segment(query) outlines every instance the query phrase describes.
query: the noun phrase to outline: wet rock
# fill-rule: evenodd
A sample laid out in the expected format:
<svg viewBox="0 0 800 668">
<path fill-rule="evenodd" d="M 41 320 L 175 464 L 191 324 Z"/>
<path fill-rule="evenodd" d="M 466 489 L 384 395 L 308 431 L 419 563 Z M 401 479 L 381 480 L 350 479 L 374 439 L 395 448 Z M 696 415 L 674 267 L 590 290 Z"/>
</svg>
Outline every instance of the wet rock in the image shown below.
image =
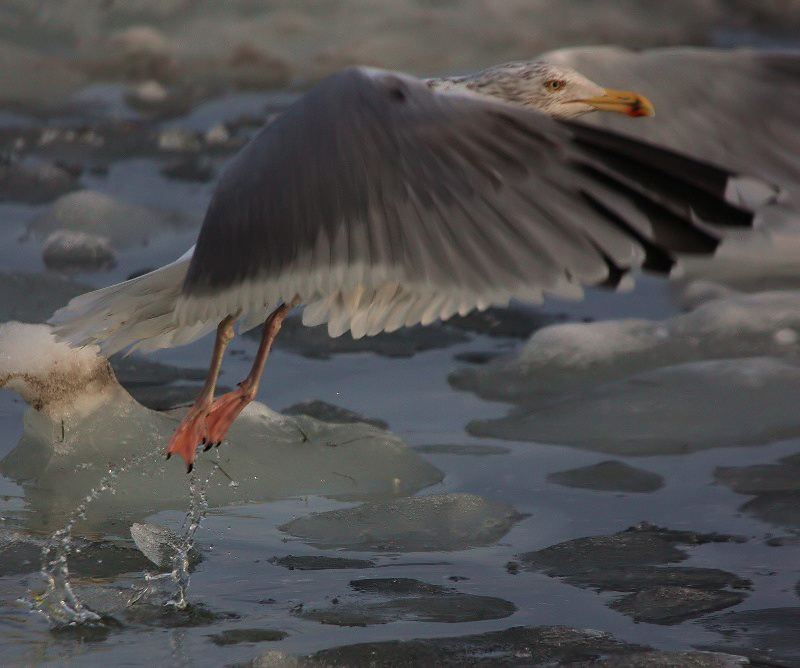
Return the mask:
<svg viewBox="0 0 800 668">
<path fill-rule="evenodd" d="M 491 307 L 483 311 L 473 311 L 464 316 L 455 316 L 447 320 L 447 325 L 473 333 L 497 337 L 526 339 L 538 330 L 564 318 L 543 312 L 532 307 L 528 307 L 512 304 L 505 308 Z"/>
<path fill-rule="evenodd" d="M 0 160 L 0 201 L 15 201 L 33 205 L 49 202 L 79 187 L 79 176 L 51 162 L 30 163 L 18 162 L 11 160 Z"/>
<path fill-rule="evenodd" d="M 667 625 L 676 624 L 739 604 L 745 599 L 745 595 L 737 592 L 700 590 L 687 587 L 666 586 L 668 587 L 655 587 L 630 594 L 610 603 L 609 607 L 629 616 L 638 622 Z"/>
<path fill-rule="evenodd" d="M 287 632 L 271 629 L 262 629 L 255 628 L 251 629 L 232 629 L 208 636 L 215 645 L 224 646 L 245 643 L 273 642 L 282 640 L 288 636 Z"/>
<path fill-rule="evenodd" d="M 284 415 L 306 415 L 326 422 L 337 423 L 351 423 L 360 422 L 373 425 L 384 430 L 388 428 L 388 424 L 383 420 L 371 418 L 366 418 L 355 412 L 328 403 L 321 400 L 309 400 L 311 401 L 300 402 L 286 408 L 281 411 Z"/>
<path fill-rule="evenodd" d="M 772 492 L 800 492 L 800 462 L 797 455 L 780 459 L 778 464 L 753 465 L 740 467 L 718 467 L 714 473 L 715 480 L 730 487 L 735 492 L 743 494 L 758 494 Z"/>
<path fill-rule="evenodd" d="M 735 611 L 712 617 L 704 621 L 704 625 L 715 632 L 723 634 L 725 641 L 708 648 L 713 650 L 733 652 L 743 655 L 757 665 L 788 667 L 800 664 L 800 606 L 786 608 L 771 608 L 756 610 Z"/>
<path fill-rule="evenodd" d="M 750 665 L 746 658 L 725 653 L 695 651 L 681 652 L 673 652 L 652 650 L 628 655 L 610 657 L 600 661 L 570 663 L 570 668 L 596 668 L 600 665 L 604 668 L 736 668 L 743 666 Z"/>
<path fill-rule="evenodd" d="M 104 578 L 117 576 L 123 573 L 140 572 L 150 567 L 148 560 L 137 550 L 131 546 L 108 541 L 89 540 L 77 537 L 73 537 L 68 558 L 68 565 L 71 575 Z M 45 540 L 23 532 L 11 531 L 1 531 L 0 536 L 0 576 L 16 575 L 39 572 L 43 564 L 43 549 L 46 544 Z"/>
<path fill-rule="evenodd" d="M 169 162 L 161 169 L 161 173 L 165 176 L 173 179 L 194 182 L 209 182 L 214 178 L 215 174 L 214 166 L 210 159 L 204 156 L 190 155 L 185 158 Z"/>
<path fill-rule="evenodd" d="M 118 381 L 131 395 L 139 403 L 152 410 L 163 411 L 191 404 L 199 393 L 207 373 L 207 369 L 174 367 L 150 361 L 141 356 L 117 354 L 109 358 Z M 220 384 L 218 391 L 223 392 L 229 389 Z"/>
<path fill-rule="evenodd" d="M 74 270 L 95 271 L 103 271 L 113 268 L 116 264 L 116 254 L 109 240 L 104 237 L 86 233 L 67 230 L 57 230 L 47 236 L 42 245 L 42 257 L 46 267 L 62 271 Z"/>
<path fill-rule="evenodd" d="M 635 593 L 608 605 L 636 618 L 653 623 L 674 623 L 742 602 L 744 594 L 725 591 L 729 588 L 743 589 L 751 586 L 750 581 L 719 569 L 675 567 L 661 565 L 679 562 L 688 558 L 687 552 L 677 546 L 741 540 L 731 536 L 667 530 L 644 523 L 613 535 L 575 539 L 533 552 L 520 555 L 518 559 L 525 569 L 541 571 L 552 577 L 560 577 L 572 585 L 604 591 L 622 591 Z"/>
<path fill-rule="evenodd" d="M 71 299 L 92 289 L 89 285 L 75 282 L 63 276 L 55 274 L 10 272 L 0 272 L 0 322 L 15 321 L 27 323 L 42 323 L 50 317 L 54 311 L 64 305 Z"/>
<path fill-rule="evenodd" d="M 319 570 L 342 569 L 363 569 L 375 567 L 375 562 L 370 560 L 311 555 L 288 555 L 284 557 L 270 559 L 271 563 L 281 566 L 290 570 Z"/>
<path fill-rule="evenodd" d="M 224 612 L 215 612 L 201 605 L 191 604 L 182 609 L 175 606 L 138 603 L 124 610 L 124 617 L 129 623 L 164 628 L 186 628 L 206 626 L 239 618 L 236 614 Z"/>
<path fill-rule="evenodd" d="M 752 515 L 765 522 L 787 528 L 795 531 L 800 530 L 800 491 L 794 492 L 771 492 L 761 494 L 741 506 L 741 510 Z"/>
<path fill-rule="evenodd" d="M 503 354 L 495 351 L 475 351 L 469 352 L 460 353 L 454 356 L 456 360 L 470 364 L 484 364 L 503 356 Z"/>
<path fill-rule="evenodd" d="M 366 626 L 403 620 L 410 621 L 449 623 L 470 622 L 504 618 L 516 612 L 516 607 L 510 602 L 494 597 L 464 594 L 451 589 L 406 578 L 354 580 L 349 584 L 357 592 L 391 599 L 387 600 L 365 602 L 361 596 L 355 600 L 340 600 L 336 604 L 321 608 L 310 608 L 306 605 L 297 615 L 321 623 L 342 626 Z"/>
<path fill-rule="evenodd" d="M 299 666 L 343 666 L 372 665 L 404 667 L 417 666 L 505 666 L 572 665 L 580 661 L 600 660 L 640 653 L 648 648 L 619 641 L 609 634 L 597 631 L 581 630 L 558 626 L 514 627 L 500 631 L 464 636 L 416 640 L 363 643 L 324 650 L 299 660 Z M 256 659 L 253 666 L 269 665 Z"/>
<path fill-rule="evenodd" d="M 499 540 L 522 516 L 508 505 L 472 494 L 452 493 L 401 499 L 385 503 L 369 503 L 353 508 L 322 513 L 300 518 L 278 527 L 291 535 L 301 538 L 318 547 L 366 551 L 412 552 L 417 551 L 451 551 L 492 544 Z"/>
<path fill-rule="evenodd" d="M 122 249 L 132 246 L 146 245 L 149 239 L 162 232 L 186 227 L 193 224 L 181 214 L 126 204 L 104 194 L 89 190 L 84 190 L 65 195 L 54 202 L 50 209 L 33 220 L 28 229 L 39 238 L 44 238 L 56 231 L 64 230 L 94 235 L 107 238 L 115 248 Z"/>
<path fill-rule="evenodd" d="M 550 474 L 547 477 L 547 481 L 567 487 L 633 493 L 645 493 L 655 491 L 663 487 L 664 482 L 663 477 L 657 474 L 633 467 L 619 461 L 611 460 L 588 466 Z"/>
<path fill-rule="evenodd" d="M 436 454 L 466 456 L 487 456 L 507 454 L 512 450 L 501 446 L 480 445 L 438 444 L 414 446 L 415 451 L 427 454 Z"/>
<path fill-rule="evenodd" d="M 276 346 L 296 352 L 306 357 L 317 359 L 327 359 L 336 354 L 364 352 L 370 352 L 389 357 L 410 357 L 419 352 L 447 347 L 470 340 L 468 336 L 460 332 L 447 328 L 438 322 L 426 327 L 418 326 L 401 329 L 395 332 L 354 339 L 348 334 L 332 339 L 328 334 L 326 325 L 307 327 L 302 324 L 300 317 L 290 317 L 285 320 L 281 330 L 281 335 L 276 341 Z M 251 336 L 260 336 L 259 332 L 251 330 Z"/>
</svg>

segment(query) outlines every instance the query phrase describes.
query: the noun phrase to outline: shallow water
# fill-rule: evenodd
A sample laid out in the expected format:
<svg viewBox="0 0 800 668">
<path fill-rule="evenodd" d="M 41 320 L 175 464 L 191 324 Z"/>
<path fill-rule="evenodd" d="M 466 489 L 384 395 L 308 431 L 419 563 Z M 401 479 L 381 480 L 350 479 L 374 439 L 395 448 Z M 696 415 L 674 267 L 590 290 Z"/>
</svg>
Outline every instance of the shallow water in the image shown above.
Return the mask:
<svg viewBox="0 0 800 668">
<path fill-rule="evenodd" d="M 466 339 L 400 356 L 363 352 L 305 355 L 295 345 L 276 348 L 258 398 L 276 410 L 309 400 L 321 400 L 379 420 L 445 477 L 417 495 L 472 494 L 516 511 L 505 532 L 468 549 L 454 539 L 451 549 L 422 549 L 419 543 L 387 540 L 373 549 L 357 549 L 328 535 L 299 538 L 290 529 L 312 514 L 356 508 L 358 503 L 311 495 L 209 508 L 193 539 L 199 560 L 192 564 L 186 611 L 163 606 L 157 596 L 130 606 L 128 601 L 156 568 L 141 557 L 126 531 L 87 528 L 79 546 L 89 565 L 69 570 L 71 586 L 84 604 L 106 616 L 103 624 L 54 630 L 46 617 L 31 610 L 30 599 L 45 588 L 37 558 L 46 535 L 33 530 L 42 524 L 31 513 L 59 494 L 39 489 L 32 504 L 29 487 L 0 476 L 0 529 L 4 532 L 0 550 L 4 563 L 0 583 L 0 659 L 4 664 L 77 663 L 220 665 L 248 661 L 270 649 L 297 656 L 354 643 L 470 635 L 522 626 L 557 625 L 608 632 L 619 640 L 665 650 L 717 647 L 747 654 L 776 647 L 783 662 L 800 661 L 800 641 L 793 647 L 790 615 L 777 615 L 765 624 L 773 639 L 762 641 L 726 626 L 724 614 L 798 607 L 800 506 L 762 494 L 758 512 L 742 507 L 753 498 L 716 481 L 715 469 L 775 464 L 800 451 L 800 437 L 735 448 L 721 439 L 708 449 L 677 454 L 617 457 L 580 446 L 583 435 L 564 413 L 557 431 L 570 446 L 470 436 L 467 424 L 505 417 L 511 406 L 453 389 L 447 378 L 470 364 L 459 360 L 482 353 L 514 355 L 525 343 L 519 338 L 468 332 Z M 722 590 L 741 592 L 745 600 L 721 613 L 710 608 L 675 624 L 640 623 L 607 605 L 623 596 L 623 589 L 575 585 L 527 567 L 520 556 L 577 538 L 614 535 L 643 521 L 667 529 L 738 537 L 682 546 L 681 567 L 720 569 L 750 583 Z M 214 184 L 167 180 L 159 170 L 171 156 L 155 153 L 120 159 L 109 149 L 106 174 L 83 173 L 82 184 L 126 203 L 176 211 L 199 224 Z M 641 275 L 634 291 L 617 296 L 591 289 L 582 303 L 547 302 L 537 313 L 571 321 L 629 318 L 664 319 L 679 312 L 670 283 Z M 98 287 L 173 260 L 193 243 L 197 225 L 184 229 L 165 228 L 140 245 L 119 250 L 115 268 L 101 273 L 77 272 L 71 279 Z M 0 267 L 7 272 L 44 273 L 40 241 L 24 235 L 29 224 L 51 206 L 0 202 Z M 154 124 L 155 128 L 181 127 L 203 132 L 220 121 L 267 111 L 286 101 L 287 95 L 246 93 L 199 104 L 189 116 Z M 613 458 L 663 479 L 640 492 L 615 490 L 612 475 L 591 484 L 571 483 L 563 472 L 596 465 Z M 0 392 L 0 459 L 11 453 L 23 435 L 24 401 L 9 392 Z M 170 462 L 176 488 L 185 488 L 184 502 L 139 520 L 180 531 L 190 506 L 189 482 L 179 462 Z M 232 344 L 220 382 L 230 387 L 246 375 L 258 343 L 250 337 L 240 337 Z M 203 368 L 212 343 L 204 340 L 178 349 L 156 352 L 149 359 L 176 367 Z M 355 559 L 371 566 L 287 568 L 277 561 L 288 556 Z M 400 594 L 388 587 L 367 591 L 350 583 L 365 579 L 405 578 L 434 586 Z M 110 103 L 91 112 L 99 117 L 120 111 L 118 89 L 98 87 L 91 94 Z M 40 157 L 86 159 L 86 151 L 69 147 L 40 152 Z M 51 294 L 45 290 L 18 294 L 18 298 L 54 307 Z M 217 175 L 231 152 L 210 153 Z M 500 599 L 491 606 L 487 599 L 465 599 L 463 618 L 455 594 Z M 388 492 L 370 501 L 390 503 L 395 497 Z M 17 126 L 17 116 L 2 117 L 3 126 Z M 436 519 L 420 508 L 419 522 Z M 651 565 L 664 566 L 669 559 L 655 556 Z M 491 512 L 478 518 L 500 523 Z M 701 400 L 694 419 L 704 419 Z M 768 402 L 772 387 L 760 387 Z M 75 508 L 59 508 L 67 517 Z"/>
</svg>

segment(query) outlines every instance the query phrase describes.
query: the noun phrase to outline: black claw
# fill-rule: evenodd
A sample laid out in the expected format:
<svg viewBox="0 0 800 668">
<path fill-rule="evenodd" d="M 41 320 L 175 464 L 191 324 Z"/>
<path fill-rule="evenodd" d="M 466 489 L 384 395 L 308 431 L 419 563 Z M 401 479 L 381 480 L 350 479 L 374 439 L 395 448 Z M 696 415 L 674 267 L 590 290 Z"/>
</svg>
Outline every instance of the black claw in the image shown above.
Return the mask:
<svg viewBox="0 0 800 668">
<path fill-rule="evenodd" d="M 193 463 L 189 463 L 188 465 L 187 463 L 187 474 L 191 473 L 193 469 Z"/>
<path fill-rule="evenodd" d="M 167 452 L 166 455 L 166 460 L 169 460 L 171 458 L 172 454 L 171 452 Z"/>
<path fill-rule="evenodd" d="M 200 445 L 204 445 L 207 441 L 206 437 L 203 437 L 200 442 Z"/>
<path fill-rule="evenodd" d="M 203 448 L 203 452 L 206 452 L 212 448 L 213 444 L 214 443 L 208 442 L 206 442 Z"/>
<path fill-rule="evenodd" d="M 214 445 L 214 447 L 219 447 L 221 445 L 222 441 L 220 440 L 221 441 L 217 441 Z"/>
</svg>

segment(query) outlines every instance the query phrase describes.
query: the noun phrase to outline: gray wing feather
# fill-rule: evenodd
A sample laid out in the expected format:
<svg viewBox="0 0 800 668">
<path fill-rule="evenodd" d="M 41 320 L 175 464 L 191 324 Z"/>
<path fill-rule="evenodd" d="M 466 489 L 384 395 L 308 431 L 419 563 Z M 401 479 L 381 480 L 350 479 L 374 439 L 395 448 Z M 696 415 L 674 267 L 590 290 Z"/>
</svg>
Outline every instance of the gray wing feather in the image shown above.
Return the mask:
<svg viewBox="0 0 800 668">
<path fill-rule="evenodd" d="M 627 155 L 599 171 L 595 136 L 576 141 L 572 129 L 541 115 L 485 100 L 434 93 L 421 81 L 391 72 L 351 69 L 334 75 L 302 98 L 252 140 L 225 171 L 207 212 L 176 312 L 181 323 L 251 311 L 298 297 L 308 305 L 305 322 L 327 322 L 333 336 L 349 330 L 358 336 L 506 301 L 513 296 L 537 301 L 543 292 L 579 297 L 581 284 L 602 283 L 612 270 L 623 270 L 646 259 L 649 244 L 655 244 L 660 218 L 668 217 L 674 232 L 659 244 L 706 252 L 717 244 L 713 235 L 695 226 L 690 206 L 682 202 L 675 213 L 664 179 L 670 184 L 677 174 L 657 175 L 643 186 L 635 185 L 637 168 L 626 174 Z M 617 199 L 630 200 L 635 220 L 619 205 L 614 212 L 598 204 L 600 192 L 610 190 Z"/>
</svg>

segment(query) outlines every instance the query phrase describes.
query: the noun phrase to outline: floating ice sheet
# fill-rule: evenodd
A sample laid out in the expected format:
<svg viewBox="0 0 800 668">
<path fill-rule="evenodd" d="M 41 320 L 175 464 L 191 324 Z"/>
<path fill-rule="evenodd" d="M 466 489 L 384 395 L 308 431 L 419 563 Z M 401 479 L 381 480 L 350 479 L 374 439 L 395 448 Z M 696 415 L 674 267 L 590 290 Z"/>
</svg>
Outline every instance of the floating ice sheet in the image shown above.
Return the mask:
<svg viewBox="0 0 800 668">
<path fill-rule="evenodd" d="M 448 494 L 406 498 L 380 503 L 369 503 L 350 509 L 330 511 L 299 518 L 280 527 L 289 534 L 305 539 L 319 547 L 348 549 L 408 552 L 419 551 L 451 551 L 492 544 L 501 538 L 522 516 L 506 504 L 472 494 L 452 493 Z"/>
<path fill-rule="evenodd" d="M 496 360 L 478 368 L 465 368 L 450 376 L 452 385 L 475 392 L 482 397 L 512 402 L 520 406 L 501 419 L 470 422 L 468 432 L 479 436 L 572 445 L 603 452 L 628 455 L 684 453 L 711 447 L 762 444 L 800 434 L 800 423 L 793 399 L 800 389 L 800 368 L 797 364 L 800 347 L 800 292 L 774 292 L 747 295 L 734 294 L 705 302 L 694 311 L 661 321 L 627 320 L 557 325 L 536 332 L 515 359 Z"/>
<path fill-rule="evenodd" d="M 629 456 L 642 455 L 681 454 L 716 447 L 764 444 L 800 435 L 800 416 L 797 411 L 797 397 L 800 393 L 800 368 L 775 359 L 762 357 L 736 360 L 716 360 L 679 364 L 634 375 L 623 380 L 600 384 L 587 390 L 537 408 L 517 410 L 500 419 L 472 421 L 467 428 L 472 435 L 546 443 L 573 445 L 590 450 Z"/>
<path fill-rule="evenodd" d="M 114 490 L 88 506 L 86 522 L 93 526 L 116 526 L 118 535 L 126 535 L 129 523 L 160 509 L 186 506 L 188 481 L 182 462 L 165 461 L 162 453 L 179 416 L 154 412 L 138 404 L 116 381 L 106 361 L 89 348 L 76 350 L 54 340 L 47 326 L 12 323 L 0 326 L 0 386 L 17 391 L 33 406 L 25 414 L 24 434 L 16 448 L 0 464 L 1 473 L 23 484 L 30 511 L 28 523 L 56 527 L 111 470 Z M 211 506 L 316 494 L 349 500 L 382 499 L 411 494 L 442 479 L 441 473 L 390 433 L 365 423 L 329 424 L 305 416 L 291 417 L 279 414 L 256 402 L 242 412 L 219 451 L 219 468 L 209 482 L 208 499 Z M 195 474 L 201 479 L 209 475 L 217 460 L 213 452 L 199 455 Z"/>
</svg>

